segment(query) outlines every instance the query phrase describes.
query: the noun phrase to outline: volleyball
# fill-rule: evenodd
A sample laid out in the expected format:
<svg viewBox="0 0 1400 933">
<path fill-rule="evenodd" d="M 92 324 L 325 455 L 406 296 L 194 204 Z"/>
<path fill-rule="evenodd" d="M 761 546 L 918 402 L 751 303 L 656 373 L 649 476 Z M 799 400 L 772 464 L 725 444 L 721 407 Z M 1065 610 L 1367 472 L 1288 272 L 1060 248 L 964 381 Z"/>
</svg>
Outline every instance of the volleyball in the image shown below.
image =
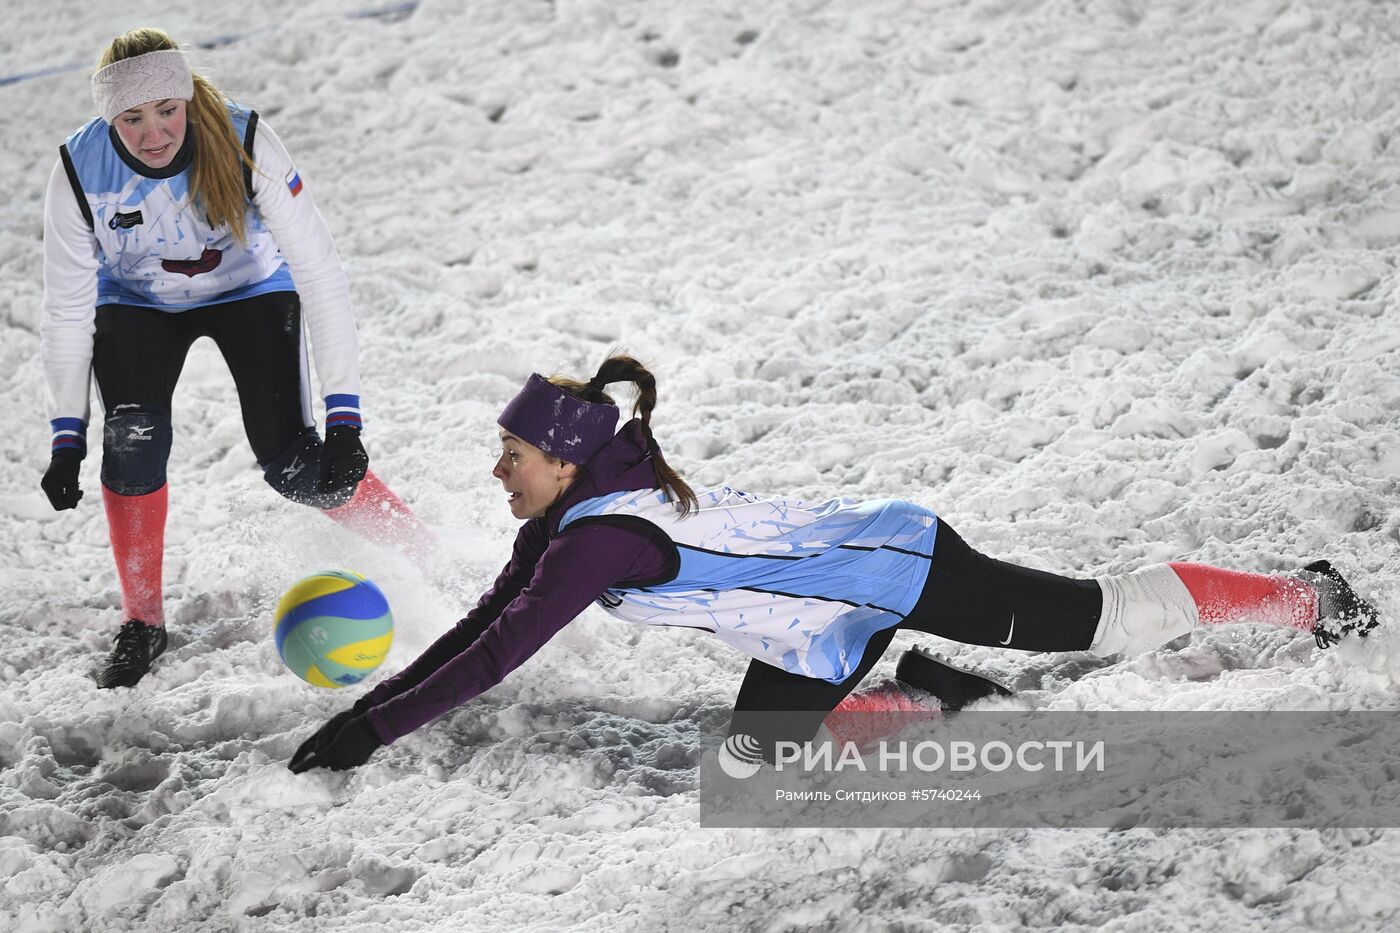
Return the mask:
<svg viewBox="0 0 1400 933">
<path fill-rule="evenodd" d="M 373 582 L 354 571 L 339 569 L 320 572 L 303 578 L 285 591 L 278 603 L 274 633 L 278 654 L 289 669 L 313 686 L 338 688 L 356 683 L 376 669 L 386 657 L 393 639 L 393 622 L 387 598 Z"/>
</svg>

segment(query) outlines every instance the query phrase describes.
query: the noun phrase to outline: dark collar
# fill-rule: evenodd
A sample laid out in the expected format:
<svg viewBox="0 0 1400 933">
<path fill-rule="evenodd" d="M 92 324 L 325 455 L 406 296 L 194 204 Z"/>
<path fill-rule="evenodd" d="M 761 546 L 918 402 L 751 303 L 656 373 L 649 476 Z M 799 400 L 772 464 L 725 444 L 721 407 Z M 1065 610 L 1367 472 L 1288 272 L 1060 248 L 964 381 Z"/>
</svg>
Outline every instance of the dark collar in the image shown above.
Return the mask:
<svg viewBox="0 0 1400 933">
<path fill-rule="evenodd" d="M 552 537 L 558 533 L 559 524 L 567 510 L 578 502 L 591 496 L 584 493 L 585 486 L 589 484 L 590 478 L 587 465 L 582 465 L 574 480 L 562 493 L 555 503 L 546 509 L 544 519 L 548 533 Z"/>
<path fill-rule="evenodd" d="M 546 510 L 544 518 L 550 536 L 557 534 L 560 520 L 570 507 L 586 499 L 614 492 L 653 488 L 655 484 L 655 475 L 651 460 L 651 451 L 655 445 L 642 427 L 639 419 L 631 419 L 614 437 L 612 441 L 581 467 L 574 481 L 564 491 L 556 502 Z"/>
</svg>

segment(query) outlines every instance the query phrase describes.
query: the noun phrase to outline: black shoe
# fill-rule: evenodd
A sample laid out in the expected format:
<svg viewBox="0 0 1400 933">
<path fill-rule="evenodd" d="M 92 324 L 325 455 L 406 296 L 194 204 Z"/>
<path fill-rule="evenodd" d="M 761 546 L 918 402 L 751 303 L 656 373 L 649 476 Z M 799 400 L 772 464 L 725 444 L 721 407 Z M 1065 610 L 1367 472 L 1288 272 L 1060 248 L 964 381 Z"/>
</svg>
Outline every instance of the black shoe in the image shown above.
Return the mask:
<svg viewBox="0 0 1400 933">
<path fill-rule="evenodd" d="M 149 671 L 151 663 L 165 651 L 167 644 L 167 635 L 163 626 L 149 626 L 137 619 L 132 619 L 123 624 L 115 639 L 115 646 L 102 669 L 98 673 L 96 678 L 99 689 L 107 689 L 117 687 L 133 687 Z"/>
<path fill-rule="evenodd" d="M 1336 643 L 1343 637 L 1353 633 L 1364 639 L 1379 623 L 1379 613 L 1374 605 L 1358 596 L 1340 573 L 1326 560 L 1320 560 L 1306 565 L 1304 579 L 1313 584 L 1319 596 L 1319 619 L 1314 628 L 1315 639 L 1319 647 L 1324 648 Z"/>
<path fill-rule="evenodd" d="M 956 711 L 973 702 L 991 696 L 1010 696 L 1014 693 L 1009 686 L 988 676 L 956 667 L 949 660 L 917 646 L 904 652 L 897 666 L 895 676 L 897 680 L 933 694 L 939 699 L 943 710 L 947 712 Z"/>
</svg>

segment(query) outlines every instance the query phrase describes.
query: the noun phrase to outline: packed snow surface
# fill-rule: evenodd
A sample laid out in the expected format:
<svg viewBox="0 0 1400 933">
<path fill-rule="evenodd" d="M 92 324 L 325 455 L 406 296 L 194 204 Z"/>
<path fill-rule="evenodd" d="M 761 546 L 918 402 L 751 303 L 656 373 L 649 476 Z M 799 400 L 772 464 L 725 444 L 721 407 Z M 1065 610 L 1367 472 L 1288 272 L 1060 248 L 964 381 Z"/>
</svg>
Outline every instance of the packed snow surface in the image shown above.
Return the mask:
<svg viewBox="0 0 1400 933">
<path fill-rule="evenodd" d="M 1400 205 L 1400 6 L 1360 0 L 910 0 L 641 3 L 634 0 L 456 0 L 78 4 L 14 0 L 0 42 L 0 205 L 3 568 L 0 572 L 0 928 L 19 931 L 209 930 L 1108 929 L 1122 930 L 1393 929 L 1400 912 L 1400 835 L 1386 830 L 710 830 L 698 826 L 699 731 L 725 721 L 747 660 L 704 634 L 633 629 L 591 609 L 500 686 L 345 773 L 289 774 L 284 762 L 315 725 L 363 692 L 316 690 L 282 668 L 269 633 L 280 590 L 322 566 L 356 567 L 387 592 L 399 627 L 384 673 L 398 670 L 466 611 L 505 561 L 515 526 L 491 469 L 495 415 L 532 370 L 586 375 L 615 347 L 650 362 L 659 378 L 658 438 L 691 481 L 809 497 L 906 497 L 928 506 L 985 553 L 1085 577 L 1178 558 L 1271 572 L 1328 556 L 1394 620 L 1400 605 L 1400 332 L 1395 311 Z M 92 115 L 89 68 L 110 37 L 138 25 L 160 25 L 191 46 L 195 65 L 278 130 L 337 237 L 357 310 L 372 465 L 445 540 L 426 570 L 276 497 L 253 466 L 229 374 L 211 343 L 195 346 L 176 396 L 167 564 L 170 652 L 135 690 L 97 692 L 90 674 L 123 619 L 92 455 L 79 509 L 55 514 L 37 488 L 49 448 L 39 353 L 42 192 L 61 140 Z M 1303 633 L 1239 624 L 1116 663 L 939 645 L 1013 680 L 1012 709 L 1395 709 L 1400 633 L 1392 625 L 1323 654 Z M 871 678 L 891 676 L 903 635 Z"/>
</svg>

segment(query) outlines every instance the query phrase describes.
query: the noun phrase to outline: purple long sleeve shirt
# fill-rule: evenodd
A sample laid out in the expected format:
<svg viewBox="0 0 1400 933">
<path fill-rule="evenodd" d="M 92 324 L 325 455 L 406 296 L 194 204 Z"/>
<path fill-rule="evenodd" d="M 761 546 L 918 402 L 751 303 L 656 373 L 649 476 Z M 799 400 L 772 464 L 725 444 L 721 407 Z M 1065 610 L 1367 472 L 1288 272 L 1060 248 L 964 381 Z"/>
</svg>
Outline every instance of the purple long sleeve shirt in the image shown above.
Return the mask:
<svg viewBox="0 0 1400 933">
<path fill-rule="evenodd" d="M 627 424 L 610 445 L 590 460 L 581 476 L 544 518 L 529 520 L 518 532 L 510 561 L 472 611 L 400 673 L 374 687 L 355 706 L 365 711 L 381 740 L 389 743 L 482 693 L 503 680 L 609 588 L 621 583 L 664 579 L 673 567 L 674 550 L 639 529 L 604 523 L 579 525 L 559 534 L 558 521 L 573 503 L 611 492 L 656 487 L 650 452 L 654 449 L 636 420 Z"/>
</svg>

